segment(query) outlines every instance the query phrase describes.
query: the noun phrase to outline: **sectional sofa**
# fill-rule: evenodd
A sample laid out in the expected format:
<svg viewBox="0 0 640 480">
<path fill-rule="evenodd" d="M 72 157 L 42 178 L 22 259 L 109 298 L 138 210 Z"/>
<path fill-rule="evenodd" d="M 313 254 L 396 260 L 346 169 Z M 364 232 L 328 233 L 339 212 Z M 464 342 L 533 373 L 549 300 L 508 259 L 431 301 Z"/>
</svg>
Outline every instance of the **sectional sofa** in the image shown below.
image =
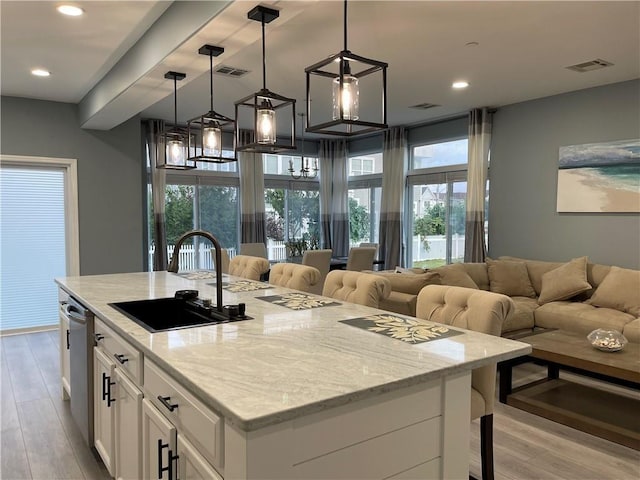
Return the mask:
<svg viewBox="0 0 640 480">
<path fill-rule="evenodd" d="M 403 273 L 388 272 L 372 272 L 390 279 L 392 291 L 388 298 L 380 303 L 380 308 L 409 315 L 415 315 L 415 306 L 418 292 L 427 284 L 438 284 L 480 289 L 508 295 L 513 300 L 516 307 L 503 324 L 502 335 L 507 336 L 540 328 L 556 328 L 586 335 L 597 328 L 613 329 L 622 332 L 629 341 L 640 342 L 640 271 L 612 266 L 590 263 L 586 257 L 579 257 L 566 262 L 549 262 L 510 257 L 489 258 L 485 263 L 458 263 L 426 271 L 419 269 L 403 270 Z"/>
</svg>

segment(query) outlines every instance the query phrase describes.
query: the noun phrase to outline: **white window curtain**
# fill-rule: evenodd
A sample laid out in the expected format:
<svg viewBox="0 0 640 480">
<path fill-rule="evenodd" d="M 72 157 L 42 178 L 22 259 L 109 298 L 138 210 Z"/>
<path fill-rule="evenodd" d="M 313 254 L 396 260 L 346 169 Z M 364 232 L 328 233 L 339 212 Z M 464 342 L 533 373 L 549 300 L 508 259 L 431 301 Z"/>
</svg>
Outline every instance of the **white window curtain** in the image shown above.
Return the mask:
<svg viewBox="0 0 640 480">
<path fill-rule="evenodd" d="M 492 123 L 492 112 L 485 108 L 480 109 L 474 109 L 469 112 L 468 167 L 465 232 L 465 262 L 485 262 L 487 250 L 485 239 L 485 202 L 488 171 Z"/>
<path fill-rule="evenodd" d="M 391 269 L 397 266 L 403 266 L 404 251 L 402 242 L 403 236 L 402 228 L 404 184 L 405 175 L 407 167 L 407 134 L 403 126 L 386 130 L 383 139 L 383 172 L 380 222 L 379 255 L 384 261 L 385 268 Z"/>
<path fill-rule="evenodd" d="M 153 224 L 155 244 L 155 253 L 153 257 L 153 271 L 160 271 L 166 270 L 167 266 L 167 249 L 165 215 L 165 200 L 166 172 L 164 169 L 156 168 L 156 161 L 158 156 L 156 139 L 158 134 L 164 130 L 165 126 L 164 121 L 151 119 L 143 122 L 143 127 L 151 174 L 151 183 L 153 207 L 153 215 L 154 219 Z"/>
<path fill-rule="evenodd" d="M 241 243 L 266 243 L 265 212 L 264 173 L 262 155 L 258 153 L 238 152 L 238 159 L 240 186 L 241 230 Z M 248 130 L 241 130 L 238 145 L 252 143 L 252 132 Z"/>
<path fill-rule="evenodd" d="M 322 248 L 331 248 L 335 256 L 348 256 L 349 248 L 348 188 L 346 144 L 345 140 L 320 140 L 320 193 L 321 201 L 320 210 L 322 238 Z"/>
</svg>

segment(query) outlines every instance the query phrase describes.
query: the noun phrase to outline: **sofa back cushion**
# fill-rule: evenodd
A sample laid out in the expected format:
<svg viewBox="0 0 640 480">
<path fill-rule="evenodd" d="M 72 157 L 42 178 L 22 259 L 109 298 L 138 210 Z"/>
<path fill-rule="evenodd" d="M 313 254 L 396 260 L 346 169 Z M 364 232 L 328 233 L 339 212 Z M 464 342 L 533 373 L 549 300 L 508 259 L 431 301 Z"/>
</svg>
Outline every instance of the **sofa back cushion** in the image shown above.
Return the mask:
<svg viewBox="0 0 640 480">
<path fill-rule="evenodd" d="M 467 272 L 464 265 L 459 263 L 452 264 L 439 267 L 433 271 L 439 272 L 441 284 L 446 285 L 477 289 L 479 288 L 477 284 Z M 486 269 L 484 269 L 485 273 Z"/>
<path fill-rule="evenodd" d="M 461 264 L 466 272 L 471 278 L 478 288 L 482 290 L 488 291 L 490 286 L 487 264 L 483 262 L 484 263 L 461 263 Z"/>
<path fill-rule="evenodd" d="M 503 260 L 522 261 L 526 264 L 530 279 L 537 295 L 540 295 L 542 288 L 542 276 L 548 272 L 563 265 L 566 262 L 556 262 L 532 260 L 524 259 L 519 257 L 507 256 L 500 256 L 498 260 Z M 586 299 L 590 297 L 594 290 L 602 281 L 609 271 L 610 266 L 591 263 L 587 262 L 587 280 L 593 288 L 580 295 Z"/>
<path fill-rule="evenodd" d="M 536 293 L 530 281 L 526 264 L 524 262 L 505 260 L 494 260 L 487 257 L 486 262 L 488 267 L 489 285 L 490 291 L 510 296 L 536 297 Z"/>
<path fill-rule="evenodd" d="M 418 274 L 410 273 L 380 272 L 371 271 L 370 273 L 381 276 L 389 280 L 391 286 L 391 290 L 413 295 L 417 295 L 424 286 L 432 284 L 437 284 L 438 286 L 441 282 L 439 273 L 436 270 Z"/>
<path fill-rule="evenodd" d="M 631 314 L 636 317 L 640 317 L 640 271 L 628 269 L 612 266 L 610 271 L 597 288 L 591 297 L 586 303 L 599 307 L 603 307 L 610 308 Z"/>
</svg>

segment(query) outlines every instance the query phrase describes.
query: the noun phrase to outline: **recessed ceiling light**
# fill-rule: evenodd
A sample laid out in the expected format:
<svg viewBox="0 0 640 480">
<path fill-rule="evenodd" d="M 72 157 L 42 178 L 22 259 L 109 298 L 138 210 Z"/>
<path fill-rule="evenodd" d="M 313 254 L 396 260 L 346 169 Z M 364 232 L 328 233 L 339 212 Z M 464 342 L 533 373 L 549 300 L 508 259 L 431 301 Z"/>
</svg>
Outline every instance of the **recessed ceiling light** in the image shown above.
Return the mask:
<svg viewBox="0 0 640 480">
<path fill-rule="evenodd" d="M 65 15 L 72 16 L 79 16 L 83 14 L 84 12 L 82 8 L 76 6 L 70 5 L 61 5 L 57 7 L 57 11 Z"/>
<path fill-rule="evenodd" d="M 469 85 L 469 83 L 465 81 L 457 81 L 452 84 L 452 88 L 457 89 L 463 89 L 468 87 Z"/>
<path fill-rule="evenodd" d="M 49 71 L 44 69 L 37 68 L 32 70 L 31 71 L 32 75 L 42 77 L 46 77 L 50 76 L 50 72 Z"/>
</svg>

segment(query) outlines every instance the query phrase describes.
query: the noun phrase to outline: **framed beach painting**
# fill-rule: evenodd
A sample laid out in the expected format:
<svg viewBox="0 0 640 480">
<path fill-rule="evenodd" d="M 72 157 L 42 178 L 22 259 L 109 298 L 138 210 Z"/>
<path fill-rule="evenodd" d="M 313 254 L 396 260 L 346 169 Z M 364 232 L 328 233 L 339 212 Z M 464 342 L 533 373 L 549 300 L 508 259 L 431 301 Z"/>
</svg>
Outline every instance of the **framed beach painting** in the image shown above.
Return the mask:
<svg viewBox="0 0 640 480">
<path fill-rule="evenodd" d="M 640 212 L 640 139 L 633 139 L 599 143 L 565 146 L 559 148 L 559 161 L 557 195 L 557 212 Z"/>
</svg>

